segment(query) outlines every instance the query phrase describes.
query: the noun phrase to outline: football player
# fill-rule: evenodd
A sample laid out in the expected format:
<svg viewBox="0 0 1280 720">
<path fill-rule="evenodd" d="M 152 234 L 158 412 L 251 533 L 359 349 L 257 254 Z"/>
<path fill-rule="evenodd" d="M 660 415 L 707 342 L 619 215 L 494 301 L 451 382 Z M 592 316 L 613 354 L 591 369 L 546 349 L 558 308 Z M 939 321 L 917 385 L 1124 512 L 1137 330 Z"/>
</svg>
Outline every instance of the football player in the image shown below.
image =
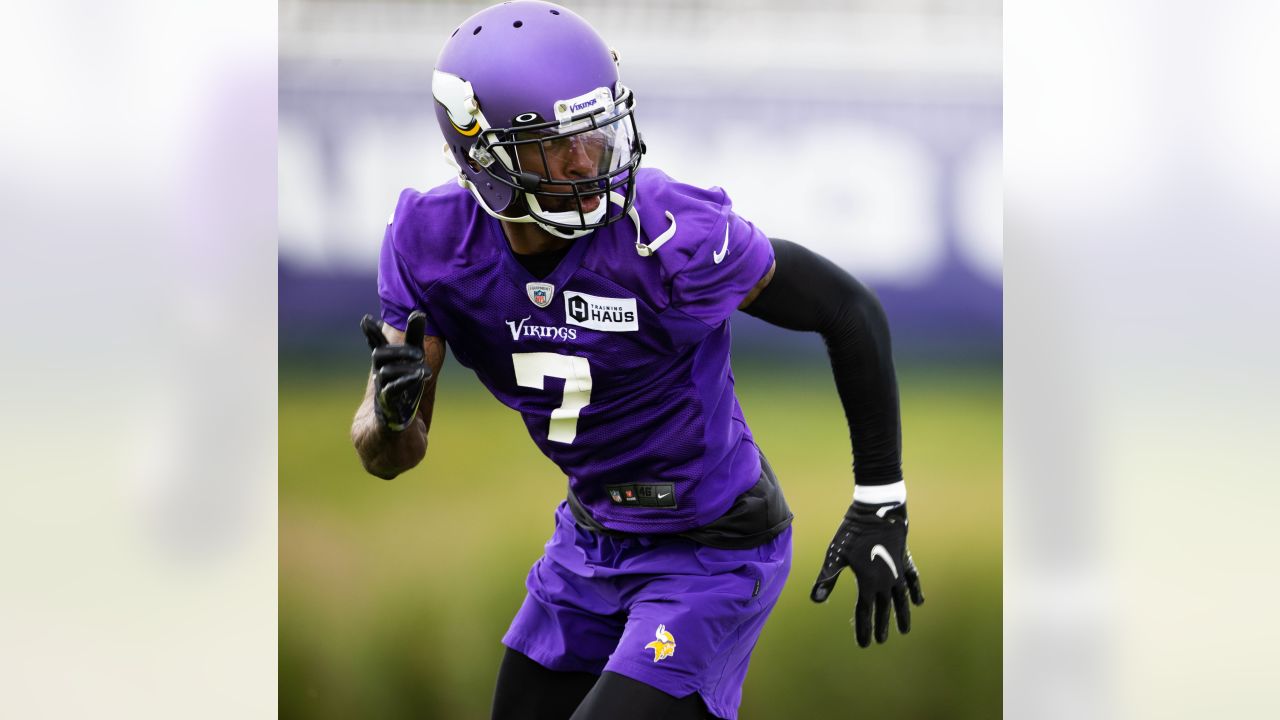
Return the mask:
<svg viewBox="0 0 1280 720">
<path fill-rule="evenodd" d="M 899 405 L 886 319 L 874 296 L 844 271 L 799 245 L 770 238 L 735 212 L 725 191 L 688 186 L 640 164 L 645 148 L 635 121 L 636 97 L 619 80 L 617 57 L 590 25 L 563 6 L 528 0 L 499 4 L 468 18 L 446 41 L 433 73 L 432 90 L 446 158 L 458 169 L 457 181 L 424 193 L 405 189 L 386 230 L 380 262 L 381 323 L 366 315 L 361 325 L 372 350 L 372 373 L 351 433 L 363 465 L 372 474 L 389 479 L 417 465 L 424 458 L 445 343 L 500 401 L 520 413 L 534 442 L 568 477 L 568 496 L 555 511 L 555 531 L 526 580 L 527 595 L 506 634 L 493 707 L 493 718 L 735 718 L 752 649 L 789 573 L 792 513 L 736 402 L 730 363 L 730 316 L 738 309 L 785 328 L 822 333 L 851 433 L 855 482 L 852 501 L 821 563 L 811 598 L 825 602 L 843 568 L 851 567 L 859 586 L 853 622 L 858 645 L 887 641 L 892 614 L 902 634 L 910 628 L 910 606 L 924 601 L 907 546 L 906 492 L 902 478 Z"/>
</svg>

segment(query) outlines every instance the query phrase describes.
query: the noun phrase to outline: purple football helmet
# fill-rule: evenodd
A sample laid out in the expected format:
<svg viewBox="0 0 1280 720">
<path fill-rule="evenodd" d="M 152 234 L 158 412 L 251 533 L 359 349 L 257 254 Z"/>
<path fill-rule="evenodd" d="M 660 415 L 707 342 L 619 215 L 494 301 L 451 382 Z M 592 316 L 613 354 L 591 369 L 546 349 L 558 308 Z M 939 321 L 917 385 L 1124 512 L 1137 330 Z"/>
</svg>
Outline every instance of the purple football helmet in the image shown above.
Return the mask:
<svg viewBox="0 0 1280 720">
<path fill-rule="evenodd" d="M 437 119 L 446 140 L 445 155 L 459 170 L 459 184 L 468 187 L 487 213 L 507 221 L 533 222 L 560 237 L 579 237 L 621 218 L 631 209 L 635 191 L 633 179 L 644 150 L 633 121 L 634 96 L 619 80 L 616 55 L 585 20 L 561 6 L 535 0 L 517 0 L 487 8 L 464 21 L 446 42 L 436 62 L 432 85 Z"/>
</svg>

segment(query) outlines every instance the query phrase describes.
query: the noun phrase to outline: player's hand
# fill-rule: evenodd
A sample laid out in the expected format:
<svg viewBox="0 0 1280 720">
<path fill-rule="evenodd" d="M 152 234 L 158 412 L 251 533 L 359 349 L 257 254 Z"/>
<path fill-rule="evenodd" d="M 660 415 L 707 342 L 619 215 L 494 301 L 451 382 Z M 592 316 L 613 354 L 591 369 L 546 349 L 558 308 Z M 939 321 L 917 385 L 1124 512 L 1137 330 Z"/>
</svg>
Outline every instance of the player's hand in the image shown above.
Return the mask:
<svg viewBox="0 0 1280 720">
<path fill-rule="evenodd" d="M 849 509 L 830 546 L 823 566 L 811 593 L 811 600 L 820 603 L 826 600 L 844 567 L 852 567 L 858 586 L 858 596 L 854 614 L 854 626 L 858 645 L 865 648 L 870 645 L 874 620 L 874 635 L 878 643 L 886 642 L 889 635 L 891 608 L 897 616 L 898 630 L 905 635 L 910 629 L 910 604 L 921 605 L 924 601 L 918 573 L 906 544 L 908 522 L 905 504 L 893 503 L 878 505 L 855 502 Z"/>
<path fill-rule="evenodd" d="M 407 320 L 404 344 L 391 345 L 382 332 L 380 323 L 370 315 L 365 315 L 360 324 L 372 351 L 372 370 L 374 378 L 374 403 L 376 416 L 390 430 L 400 432 L 409 426 L 415 418 L 426 384 L 431 376 L 431 370 L 425 363 L 423 344 L 426 316 L 420 311 L 414 311 Z"/>
</svg>

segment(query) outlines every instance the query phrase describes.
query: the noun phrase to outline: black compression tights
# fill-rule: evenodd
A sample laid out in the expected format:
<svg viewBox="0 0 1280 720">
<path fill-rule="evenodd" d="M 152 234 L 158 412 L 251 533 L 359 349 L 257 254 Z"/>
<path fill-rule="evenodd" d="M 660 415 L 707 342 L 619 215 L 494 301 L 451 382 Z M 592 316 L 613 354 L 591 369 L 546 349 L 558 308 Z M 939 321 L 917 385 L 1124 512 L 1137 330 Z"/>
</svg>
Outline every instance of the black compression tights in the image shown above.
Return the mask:
<svg viewBox="0 0 1280 720">
<path fill-rule="evenodd" d="M 697 693 L 677 699 L 641 682 L 610 672 L 597 676 L 588 673 L 558 672 L 547 669 L 520 653 L 507 649 L 499 670 L 492 715 L 493 720 L 705 720 L 712 717 Z"/>
</svg>

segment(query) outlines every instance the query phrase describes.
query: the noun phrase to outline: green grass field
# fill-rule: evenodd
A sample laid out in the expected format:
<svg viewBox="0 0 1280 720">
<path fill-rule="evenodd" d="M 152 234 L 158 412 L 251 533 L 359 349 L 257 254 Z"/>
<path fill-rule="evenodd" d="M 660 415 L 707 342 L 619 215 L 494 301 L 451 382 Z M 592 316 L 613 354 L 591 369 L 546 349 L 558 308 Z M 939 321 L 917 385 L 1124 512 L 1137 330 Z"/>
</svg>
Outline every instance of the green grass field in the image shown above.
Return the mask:
<svg viewBox="0 0 1280 720">
<path fill-rule="evenodd" d="M 342 373 L 309 371 L 288 363 L 280 367 L 279 449 L 280 511 L 280 711 L 285 718 L 487 718 L 503 633 L 522 599 L 524 577 L 552 529 L 552 510 L 565 494 L 564 478 L 530 441 L 518 416 L 489 397 L 467 370 L 450 363 L 442 374 L 430 450 L 422 466 L 389 483 L 364 474 L 347 438 L 350 420 L 363 389 L 362 364 Z M 848 434 L 827 368 L 746 366 L 736 367 L 738 393 L 750 425 L 777 472 L 795 516 L 793 573 L 753 656 L 740 717 L 748 719 L 829 717 L 996 718 L 1001 712 L 1001 387 L 998 369 L 907 368 L 901 371 L 906 475 L 910 494 L 912 552 L 920 569 L 927 603 L 915 611 L 912 633 L 864 651 L 856 647 L 850 622 L 857 586 L 846 572 L 826 605 L 813 605 L 807 596 L 830 538 L 850 500 Z"/>
</svg>

